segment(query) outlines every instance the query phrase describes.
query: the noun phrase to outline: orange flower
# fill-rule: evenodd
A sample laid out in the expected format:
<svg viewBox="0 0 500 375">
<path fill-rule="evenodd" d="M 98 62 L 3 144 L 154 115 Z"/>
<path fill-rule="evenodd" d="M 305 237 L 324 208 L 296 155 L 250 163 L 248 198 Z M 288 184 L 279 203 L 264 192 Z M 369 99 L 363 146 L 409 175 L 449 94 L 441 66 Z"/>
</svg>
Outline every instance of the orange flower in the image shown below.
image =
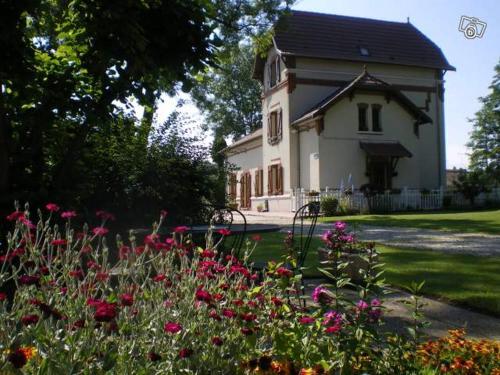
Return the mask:
<svg viewBox="0 0 500 375">
<path fill-rule="evenodd" d="M 26 347 L 20 347 L 19 350 L 22 351 L 28 361 L 35 356 L 37 351 L 35 347 L 28 346 Z"/>
</svg>

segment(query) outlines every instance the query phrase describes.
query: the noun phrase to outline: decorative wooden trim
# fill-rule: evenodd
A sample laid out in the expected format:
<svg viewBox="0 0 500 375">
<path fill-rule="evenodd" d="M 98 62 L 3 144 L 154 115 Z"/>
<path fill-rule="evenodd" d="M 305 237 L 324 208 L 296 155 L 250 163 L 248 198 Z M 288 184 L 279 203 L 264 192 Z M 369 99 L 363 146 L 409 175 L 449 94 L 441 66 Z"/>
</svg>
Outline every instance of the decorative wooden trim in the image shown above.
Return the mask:
<svg viewBox="0 0 500 375">
<path fill-rule="evenodd" d="M 263 100 L 280 90 L 288 86 L 288 79 L 285 79 L 277 85 L 272 88 L 265 91 L 261 98 Z"/>
<path fill-rule="evenodd" d="M 318 136 L 323 132 L 324 128 L 324 118 L 322 117 L 316 119 L 315 126 L 316 132 Z"/>
<path fill-rule="evenodd" d="M 295 84 L 313 85 L 326 86 L 345 86 L 353 81 L 340 80 L 336 80 L 322 79 L 313 78 L 295 77 Z M 428 92 L 432 93 L 436 92 L 436 87 L 432 86 L 407 85 L 398 84 L 391 84 L 391 86 L 401 91 L 405 91 Z"/>
<path fill-rule="evenodd" d="M 296 86 L 296 74 L 294 73 L 287 73 L 287 79 L 288 83 L 287 88 L 287 93 L 290 94 L 295 90 Z"/>
</svg>

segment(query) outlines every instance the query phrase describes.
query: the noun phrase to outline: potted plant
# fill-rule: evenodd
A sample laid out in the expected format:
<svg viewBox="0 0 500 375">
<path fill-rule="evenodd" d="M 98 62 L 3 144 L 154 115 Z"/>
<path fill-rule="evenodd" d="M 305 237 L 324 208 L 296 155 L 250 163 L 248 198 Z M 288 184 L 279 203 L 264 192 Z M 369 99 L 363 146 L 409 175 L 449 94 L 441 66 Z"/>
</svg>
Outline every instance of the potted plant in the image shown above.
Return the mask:
<svg viewBox="0 0 500 375">
<path fill-rule="evenodd" d="M 258 204 L 257 207 L 256 206 L 258 212 L 263 212 L 264 210 L 264 205 L 262 204 Z"/>
</svg>

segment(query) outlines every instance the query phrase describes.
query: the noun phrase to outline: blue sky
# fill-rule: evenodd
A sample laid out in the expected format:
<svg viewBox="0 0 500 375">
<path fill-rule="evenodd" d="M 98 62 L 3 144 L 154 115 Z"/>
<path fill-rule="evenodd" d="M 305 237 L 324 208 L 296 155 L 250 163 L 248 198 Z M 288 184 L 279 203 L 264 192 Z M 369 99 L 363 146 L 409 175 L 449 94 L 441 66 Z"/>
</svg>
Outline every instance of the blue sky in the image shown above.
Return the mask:
<svg viewBox="0 0 500 375">
<path fill-rule="evenodd" d="M 472 127 L 468 121 L 480 107 L 478 97 L 488 95 L 494 72 L 494 66 L 500 61 L 500 0 L 357 0 L 299 0 L 294 9 L 403 22 L 409 17 L 411 23 L 417 27 L 440 47 L 451 64 L 456 67 L 457 71 L 445 73 L 446 84 L 445 107 L 447 162 L 447 167 L 466 167 L 468 163 L 466 143 Z M 487 27 L 482 38 L 466 39 L 458 29 L 460 19 L 463 15 L 476 18 L 487 23 Z M 175 102 L 172 98 L 167 98 L 159 111 L 158 120 L 161 121 L 172 108 Z M 187 110 L 197 117 L 196 109 L 192 108 Z"/>
</svg>

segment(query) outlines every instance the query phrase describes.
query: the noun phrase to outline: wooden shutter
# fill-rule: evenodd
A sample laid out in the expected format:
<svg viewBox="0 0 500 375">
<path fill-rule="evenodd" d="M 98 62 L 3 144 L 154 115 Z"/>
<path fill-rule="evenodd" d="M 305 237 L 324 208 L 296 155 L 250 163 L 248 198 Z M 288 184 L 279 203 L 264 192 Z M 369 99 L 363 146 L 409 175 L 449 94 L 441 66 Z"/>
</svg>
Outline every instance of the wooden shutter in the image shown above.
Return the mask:
<svg viewBox="0 0 500 375">
<path fill-rule="evenodd" d="M 277 82 L 279 83 L 281 80 L 281 74 L 280 59 L 278 56 L 276 59 L 276 72 Z"/>
<path fill-rule="evenodd" d="M 272 166 L 268 166 L 268 195 L 273 195 L 272 184 Z"/>
<path fill-rule="evenodd" d="M 277 114 L 278 117 L 277 122 L 277 132 L 276 136 L 278 140 L 281 140 L 282 136 L 282 122 L 283 124 L 282 117 L 282 110 L 281 108 Z"/>
<path fill-rule="evenodd" d="M 282 195 L 283 193 L 283 168 L 281 165 L 277 165 L 277 194 Z"/>
<path fill-rule="evenodd" d="M 259 169 L 258 173 L 259 177 L 259 196 L 263 196 L 264 195 L 263 184 L 263 169 Z"/>
</svg>

